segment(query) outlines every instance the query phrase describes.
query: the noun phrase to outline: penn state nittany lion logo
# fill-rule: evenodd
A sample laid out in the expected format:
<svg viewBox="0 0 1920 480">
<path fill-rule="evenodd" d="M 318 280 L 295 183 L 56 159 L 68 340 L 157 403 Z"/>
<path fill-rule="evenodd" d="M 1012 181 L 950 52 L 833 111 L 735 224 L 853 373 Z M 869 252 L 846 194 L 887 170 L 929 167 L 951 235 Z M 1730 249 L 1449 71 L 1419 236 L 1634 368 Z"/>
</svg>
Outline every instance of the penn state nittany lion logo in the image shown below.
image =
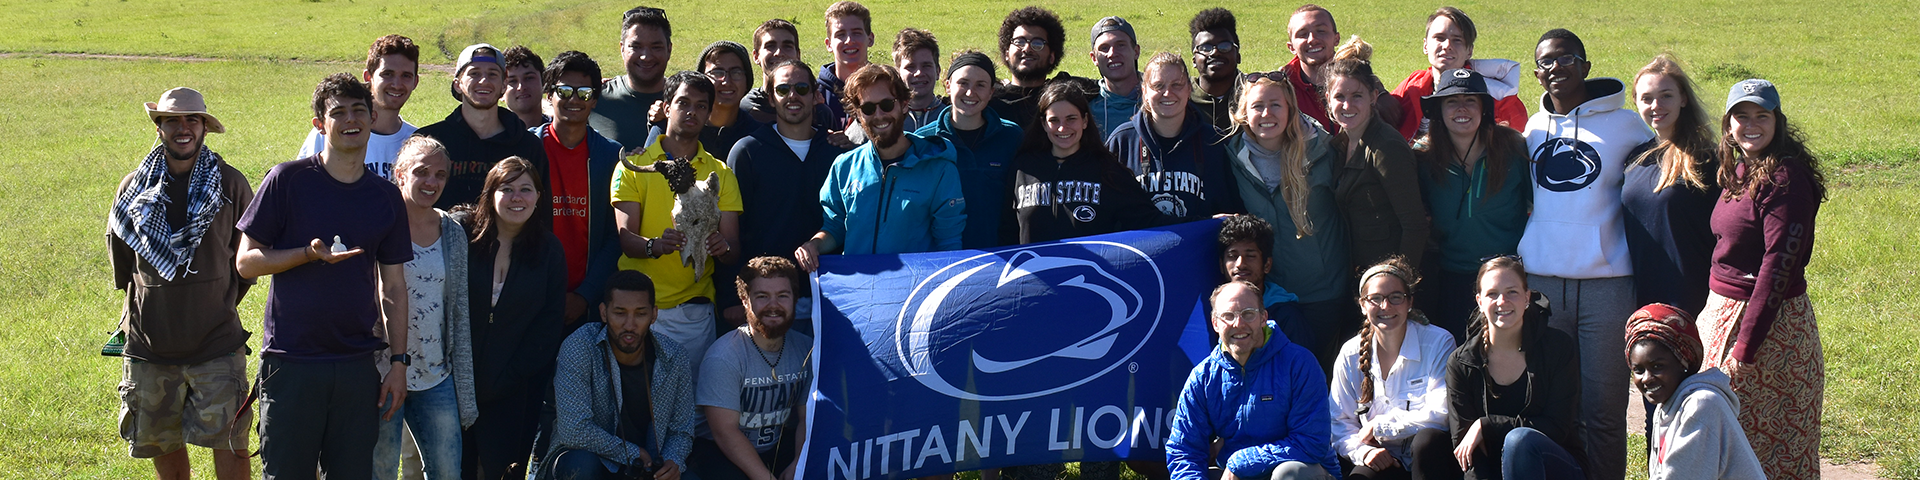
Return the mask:
<svg viewBox="0 0 1920 480">
<path fill-rule="evenodd" d="M 1553 192 L 1568 192 L 1580 190 L 1594 183 L 1602 175 L 1603 165 L 1600 155 L 1593 147 L 1577 139 L 1562 137 L 1552 137 L 1541 144 L 1532 154 L 1535 164 L 1533 168 L 1536 184 Z"/>
<path fill-rule="evenodd" d="M 1165 282 L 1154 260 L 1132 246 L 1114 242 L 1082 241 L 1038 245 L 968 257 L 935 271 L 916 286 L 903 303 L 894 328 L 893 354 L 906 375 L 935 391 L 958 399 L 992 401 L 1028 399 L 1056 393 L 1091 382 L 1128 363 L 1151 338 L 1164 305 Z"/>
<path fill-rule="evenodd" d="M 1092 222 L 1096 217 L 1096 211 L 1091 205 L 1081 205 L 1074 208 L 1071 213 L 1073 218 L 1077 221 L 1083 223 Z"/>
</svg>

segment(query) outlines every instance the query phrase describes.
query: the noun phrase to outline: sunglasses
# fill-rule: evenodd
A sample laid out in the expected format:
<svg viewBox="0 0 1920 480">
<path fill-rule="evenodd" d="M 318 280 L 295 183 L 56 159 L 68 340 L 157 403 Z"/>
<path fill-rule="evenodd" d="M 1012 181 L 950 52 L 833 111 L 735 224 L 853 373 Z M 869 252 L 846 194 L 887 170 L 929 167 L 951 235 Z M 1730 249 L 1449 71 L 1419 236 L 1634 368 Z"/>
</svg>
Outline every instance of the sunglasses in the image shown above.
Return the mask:
<svg viewBox="0 0 1920 480">
<path fill-rule="evenodd" d="M 806 96 L 812 94 L 814 86 L 810 83 L 788 83 L 786 84 L 780 84 L 773 87 L 776 94 L 783 97 L 794 95 Z"/>
<path fill-rule="evenodd" d="M 1234 43 L 1229 41 L 1227 42 L 1221 42 L 1210 44 L 1204 44 L 1193 46 L 1193 52 L 1210 56 L 1217 54 L 1221 54 L 1234 52 L 1238 46 Z"/>
<path fill-rule="evenodd" d="M 1254 72 L 1243 75 L 1243 81 L 1246 83 L 1254 83 L 1264 78 L 1281 83 L 1288 83 L 1289 79 L 1286 73 L 1282 71 L 1273 71 L 1269 72 Z"/>
<path fill-rule="evenodd" d="M 875 115 L 876 109 L 880 112 L 891 112 L 895 110 L 897 103 L 895 99 L 886 99 L 878 102 L 869 102 L 860 104 L 859 109 L 864 115 Z"/>
<path fill-rule="evenodd" d="M 1540 69 L 1549 70 L 1561 65 L 1572 65 L 1585 60 L 1581 55 L 1575 54 L 1568 54 L 1555 58 L 1544 58 L 1536 60 L 1536 64 Z"/>
<path fill-rule="evenodd" d="M 563 101 L 569 99 L 588 100 L 592 98 L 595 88 L 583 86 L 579 87 L 563 85 L 557 85 L 552 88 L 552 92 L 556 98 Z"/>
<path fill-rule="evenodd" d="M 1520 256 L 1516 254 L 1495 254 L 1481 257 L 1480 262 L 1484 264 L 1485 263 L 1497 259 L 1503 259 L 1501 258 L 1509 259 L 1517 263 L 1523 262 Z"/>
</svg>

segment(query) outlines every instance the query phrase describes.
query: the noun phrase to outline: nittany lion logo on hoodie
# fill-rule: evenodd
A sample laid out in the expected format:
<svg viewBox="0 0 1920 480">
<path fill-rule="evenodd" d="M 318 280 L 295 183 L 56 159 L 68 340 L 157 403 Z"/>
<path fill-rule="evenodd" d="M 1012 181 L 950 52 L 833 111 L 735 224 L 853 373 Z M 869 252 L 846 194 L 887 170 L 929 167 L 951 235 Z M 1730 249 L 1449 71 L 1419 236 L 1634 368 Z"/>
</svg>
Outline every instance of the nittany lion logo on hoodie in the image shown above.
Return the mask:
<svg viewBox="0 0 1920 480">
<path fill-rule="evenodd" d="M 1532 154 L 1535 164 L 1533 168 L 1536 184 L 1545 189 L 1556 192 L 1570 192 L 1582 189 L 1592 184 L 1601 176 L 1603 165 L 1600 155 L 1593 147 L 1575 138 L 1553 137 L 1544 141 Z"/>
</svg>

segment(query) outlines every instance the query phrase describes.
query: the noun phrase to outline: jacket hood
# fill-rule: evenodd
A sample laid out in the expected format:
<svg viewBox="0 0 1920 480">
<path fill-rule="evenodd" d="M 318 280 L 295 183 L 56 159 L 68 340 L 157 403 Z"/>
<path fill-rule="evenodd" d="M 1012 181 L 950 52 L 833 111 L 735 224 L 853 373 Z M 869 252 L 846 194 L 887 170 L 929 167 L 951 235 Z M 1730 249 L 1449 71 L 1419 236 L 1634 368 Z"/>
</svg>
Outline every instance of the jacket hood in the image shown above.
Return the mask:
<svg viewBox="0 0 1920 480">
<path fill-rule="evenodd" d="M 1681 382 L 1674 394 L 1666 404 L 1661 405 L 1661 409 L 1671 416 L 1677 414 L 1686 397 L 1697 391 L 1710 391 L 1726 399 L 1733 409 L 1735 414 L 1739 413 L 1741 405 L 1738 395 L 1731 389 L 1729 377 L 1717 368 L 1708 368 L 1690 376 Z"/>
<path fill-rule="evenodd" d="M 1506 59 L 1470 59 L 1469 68 L 1474 71 L 1482 74 L 1486 81 L 1489 93 L 1497 100 L 1517 95 L 1519 91 L 1519 85 L 1522 70 L 1519 62 Z"/>
<path fill-rule="evenodd" d="M 1202 107 L 1189 101 L 1185 114 L 1182 127 L 1176 140 L 1175 145 L 1195 147 L 1199 145 L 1187 145 L 1188 141 L 1201 142 L 1202 133 L 1218 133 L 1211 124 L 1200 112 Z M 1160 145 L 1161 139 L 1152 128 L 1151 116 L 1148 112 L 1142 111 L 1135 114 L 1131 121 L 1140 135 L 1141 141 L 1158 156 L 1174 145 Z"/>
<path fill-rule="evenodd" d="M 1614 78 L 1602 77 L 1604 78 L 1590 78 L 1584 83 L 1590 96 L 1588 100 L 1565 115 L 1554 114 L 1543 107 L 1551 104 L 1551 98 L 1548 93 L 1543 92 L 1541 98 L 1542 113 L 1552 116 L 1592 116 L 1608 113 L 1624 108 L 1627 97 L 1626 89 L 1623 82 Z"/>
<path fill-rule="evenodd" d="M 1335 147 L 1329 144 L 1332 136 L 1319 126 L 1317 121 L 1303 113 L 1299 117 L 1303 129 L 1307 133 L 1305 155 L 1308 163 L 1306 167 L 1309 171 L 1315 166 L 1312 162 L 1327 155 L 1329 150 Z M 1241 131 L 1225 139 L 1225 150 L 1234 167 L 1242 170 L 1256 180 L 1260 178 L 1258 171 L 1253 165 L 1248 145 L 1251 132 Z"/>
</svg>

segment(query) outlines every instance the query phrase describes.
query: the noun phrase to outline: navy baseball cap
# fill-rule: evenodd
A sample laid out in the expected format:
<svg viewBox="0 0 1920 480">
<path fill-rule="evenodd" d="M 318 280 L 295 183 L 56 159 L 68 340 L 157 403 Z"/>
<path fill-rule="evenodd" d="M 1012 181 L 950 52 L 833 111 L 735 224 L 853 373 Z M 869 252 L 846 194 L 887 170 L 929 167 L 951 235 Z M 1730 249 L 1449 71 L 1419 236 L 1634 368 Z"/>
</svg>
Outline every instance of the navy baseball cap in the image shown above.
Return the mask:
<svg viewBox="0 0 1920 480">
<path fill-rule="evenodd" d="M 1748 79 L 1737 83 L 1731 87 L 1723 114 L 1730 111 L 1737 105 L 1744 102 L 1751 102 L 1771 112 L 1780 109 L 1780 99 L 1775 86 L 1772 82 L 1761 79 Z"/>
</svg>

